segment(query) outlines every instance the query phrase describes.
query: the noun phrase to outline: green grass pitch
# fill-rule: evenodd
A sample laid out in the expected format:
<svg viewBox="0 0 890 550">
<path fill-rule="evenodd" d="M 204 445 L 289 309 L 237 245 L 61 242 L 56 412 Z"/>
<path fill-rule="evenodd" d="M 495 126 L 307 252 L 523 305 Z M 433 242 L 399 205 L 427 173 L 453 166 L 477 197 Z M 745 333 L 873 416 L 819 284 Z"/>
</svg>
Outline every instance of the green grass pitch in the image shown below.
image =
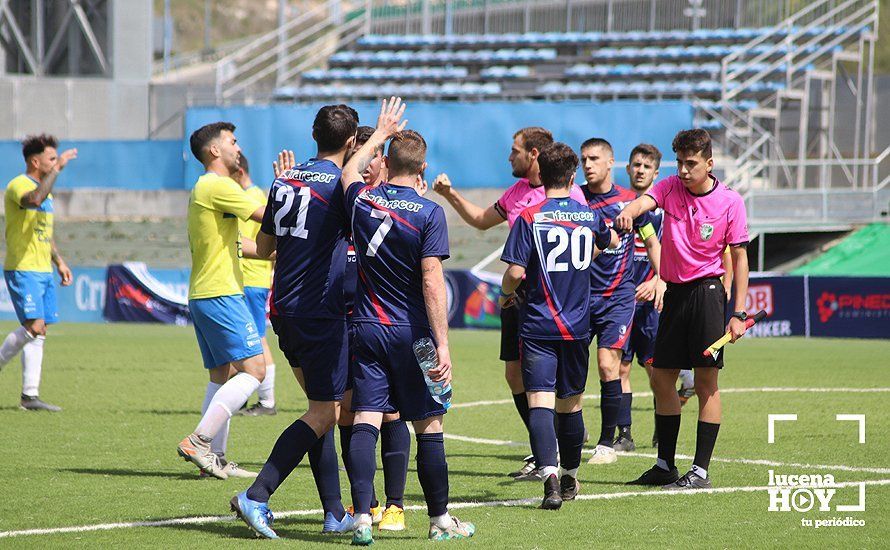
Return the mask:
<svg viewBox="0 0 890 550">
<path fill-rule="evenodd" d="M 514 482 L 506 476 L 527 452 L 526 436 L 514 410 L 497 356 L 498 332 L 454 331 L 451 338 L 456 375 L 455 408 L 446 416 L 446 433 L 463 439 L 447 439 L 451 503 L 480 503 L 452 511 L 460 518 L 477 523 L 477 537 L 447 544 L 492 548 L 556 549 L 605 546 L 710 548 L 761 547 L 887 547 L 890 494 L 890 448 L 890 341 L 748 339 L 730 348 L 721 381 L 724 404 L 724 419 L 710 471 L 715 486 L 724 493 L 678 495 L 622 485 L 651 465 L 652 400 L 638 395 L 633 406 L 637 454 L 621 456 L 615 465 L 582 465 L 579 475 L 585 500 L 566 503 L 558 513 L 538 510 L 540 484 Z M 116 526 L 108 530 L 24 534 L 20 531 L 228 515 L 228 499 L 249 485 L 248 480 L 201 480 L 194 469 L 176 457 L 175 446 L 196 424 L 206 381 L 191 328 L 147 325 L 61 325 L 53 327 L 46 347 L 42 397 L 65 408 L 59 415 L 19 411 L 20 367 L 14 360 L 0 374 L 0 547 L 252 548 L 269 542 L 255 541 L 245 525 L 227 518 L 164 526 Z M 302 413 L 306 401 L 276 349 L 278 416 L 233 419 L 228 456 L 251 469 L 259 469 L 281 430 Z M 838 488 L 829 512 L 768 512 L 769 498 L 765 490 L 744 490 L 767 485 L 769 469 L 782 474 L 831 473 L 837 482 L 867 481 L 865 512 L 834 512 L 835 504 L 856 504 L 859 488 Z M 320 512 L 280 516 L 274 525 L 287 544 L 320 548 L 349 545 L 349 536 L 322 536 Z M 270 501 L 275 512 L 315 510 L 320 507 L 308 465 L 301 465 Z M 425 510 L 407 511 L 408 531 L 375 535 L 379 548 L 429 547 Z M 697 405 L 694 398 L 684 410 L 678 454 L 693 455 Z M 861 527 L 803 527 L 802 521 L 850 516 L 866 523 Z M 767 443 L 767 414 L 798 414 L 798 422 L 777 423 L 775 444 Z M 859 444 L 857 423 L 836 421 L 835 414 L 866 414 L 866 444 Z M 424 505 L 412 462 L 406 494 L 408 505 Z M 585 399 L 585 421 L 592 434 L 599 430 L 597 399 Z M 635 366 L 632 380 L 636 392 L 649 392 L 643 370 Z M 594 369 L 586 393 L 599 393 Z M 885 388 L 870 392 L 842 392 L 840 388 Z M 341 472 L 344 502 L 350 501 L 346 476 Z M 377 471 L 377 491 L 382 494 L 382 472 Z M 690 459 L 678 460 L 681 471 L 690 466 Z M 827 388 L 824 392 L 801 391 L 807 388 Z M 3 335 L 15 325 L 3 323 Z"/>
</svg>

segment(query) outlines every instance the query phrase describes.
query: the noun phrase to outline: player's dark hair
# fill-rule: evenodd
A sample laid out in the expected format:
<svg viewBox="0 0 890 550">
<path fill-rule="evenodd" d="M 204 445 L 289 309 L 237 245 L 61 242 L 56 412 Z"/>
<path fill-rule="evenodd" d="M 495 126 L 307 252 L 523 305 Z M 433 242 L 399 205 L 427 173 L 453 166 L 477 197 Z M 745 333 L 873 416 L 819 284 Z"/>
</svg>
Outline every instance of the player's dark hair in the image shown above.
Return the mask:
<svg viewBox="0 0 890 550">
<path fill-rule="evenodd" d="M 614 155 L 614 150 L 610 143 L 606 140 L 602 138 L 593 137 L 588 139 L 581 144 L 580 151 L 590 147 L 602 147 L 608 150 L 610 153 Z"/>
<path fill-rule="evenodd" d="M 390 178 L 407 175 L 412 176 L 421 174 L 426 157 L 427 145 L 424 139 L 418 132 L 411 130 L 405 130 L 398 133 L 391 139 L 387 154 L 387 165 Z"/>
<path fill-rule="evenodd" d="M 576 171 L 579 163 L 579 159 L 571 147 L 564 143 L 556 142 L 541 149 L 538 159 L 541 180 L 545 189 L 558 189 L 567 188 L 570 184 L 572 176 Z"/>
<path fill-rule="evenodd" d="M 634 157 L 638 154 L 654 160 L 656 170 L 660 167 L 660 163 L 662 158 L 662 154 L 658 148 L 651 144 L 641 143 L 633 148 L 630 154 L 629 161 L 632 161 Z"/>
<path fill-rule="evenodd" d="M 513 137 L 521 136 L 524 148 L 529 152 L 533 149 L 537 149 L 539 152 L 545 147 L 553 143 L 554 141 L 552 133 L 547 129 L 540 127 L 527 127 L 519 130 L 515 133 Z"/>
<path fill-rule="evenodd" d="M 674 152 L 680 152 L 692 154 L 700 153 L 706 159 L 712 158 L 712 144 L 710 135 L 706 130 L 702 129 L 681 130 L 675 137 L 672 143 L 672 148 Z"/>
<path fill-rule="evenodd" d="M 374 132 L 375 128 L 368 126 L 359 126 L 356 133 L 356 148 L 360 147 L 366 143 Z M 382 144 L 378 147 L 377 151 L 382 154 L 384 150 L 384 145 Z"/>
<path fill-rule="evenodd" d="M 205 125 L 194 131 L 190 137 L 190 148 L 193 155 L 202 165 L 205 161 L 205 150 L 209 147 L 211 142 L 219 137 L 223 131 L 228 131 L 234 133 L 236 126 L 229 122 L 223 122 L 221 121 Z"/>
<path fill-rule="evenodd" d="M 40 154 L 44 152 L 46 148 L 50 147 L 54 148 L 58 148 L 58 141 L 53 135 L 45 134 L 27 136 L 22 143 L 22 153 L 26 162 L 31 156 Z"/>
<path fill-rule="evenodd" d="M 348 140 L 356 135 L 359 119 L 358 114 L 353 108 L 343 104 L 337 105 L 328 105 L 321 108 L 314 119 L 312 135 L 317 144 L 318 150 L 322 152 L 333 152 L 341 150 L 346 144 Z"/>
<path fill-rule="evenodd" d="M 239 152 L 239 167 L 245 174 L 249 175 L 249 163 L 247 157 L 242 153 L 244 152 Z"/>
</svg>

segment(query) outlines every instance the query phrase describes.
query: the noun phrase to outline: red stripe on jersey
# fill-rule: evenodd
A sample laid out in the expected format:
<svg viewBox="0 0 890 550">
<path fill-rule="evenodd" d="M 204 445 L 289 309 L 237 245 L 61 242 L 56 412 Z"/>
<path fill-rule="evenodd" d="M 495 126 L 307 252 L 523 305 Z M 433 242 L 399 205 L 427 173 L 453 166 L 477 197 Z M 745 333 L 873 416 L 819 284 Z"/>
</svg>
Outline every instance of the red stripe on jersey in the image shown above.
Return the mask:
<svg viewBox="0 0 890 550">
<path fill-rule="evenodd" d="M 384 207 L 377 204 L 372 201 L 367 201 L 368 204 L 373 208 L 389 213 L 392 218 L 404 225 L 415 232 L 420 233 L 420 230 L 418 229 L 405 219 L 397 214 L 392 210 Z"/>
<path fill-rule="evenodd" d="M 358 267 L 358 273 L 368 291 L 368 293 L 379 320 L 381 324 L 388 325 L 392 324 L 390 319 L 383 308 L 376 295 L 370 287 L 367 279 L 360 266 Z"/>
<path fill-rule="evenodd" d="M 313 189 L 308 185 L 298 180 L 290 179 L 281 179 L 281 181 L 289 184 L 294 187 L 298 187 L 301 188 L 306 187 L 310 189 L 310 193 L 312 197 L 322 202 L 326 205 L 329 205 L 329 201 L 327 201 L 324 197 L 320 195 Z"/>
<path fill-rule="evenodd" d="M 618 195 L 609 198 L 602 201 L 588 201 L 588 206 L 593 210 L 600 209 L 613 204 L 624 201 L 631 201 L 637 198 L 637 195 L 625 189 L 616 186 L 620 191 Z"/>
<path fill-rule="evenodd" d="M 632 257 L 632 253 L 625 252 L 624 256 L 617 272 L 613 281 L 610 285 L 604 292 L 602 295 L 605 297 L 611 296 L 611 295 L 617 287 L 621 281 L 625 271 L 627 263 L 628 258 Z"/>
<path fill-rule="evenodd" d="M 270 315 L 278 316 L 278 311 L 275 305 L 274 290 L 275 290 L 274 283 L 274 278 L 270 290 L 269 305 L 270 311 Z"/>
<path fill-rule="evenodd" d="M 572 340 L 574 339 L 561 319 L 559 314 L 554 305 L 548 290 L 542 274 L 540 277 L 542 287 L 548 307 L 559 330 L 564 340 Z"/>
<path fill-rule="evenodd" d="M 529 223 L 534 223 L 534 215 L 540 212 L 546 200 L 540 203 L 528 207 L 521 212 L 520 215 L 522 217 Z"/>
</svg>

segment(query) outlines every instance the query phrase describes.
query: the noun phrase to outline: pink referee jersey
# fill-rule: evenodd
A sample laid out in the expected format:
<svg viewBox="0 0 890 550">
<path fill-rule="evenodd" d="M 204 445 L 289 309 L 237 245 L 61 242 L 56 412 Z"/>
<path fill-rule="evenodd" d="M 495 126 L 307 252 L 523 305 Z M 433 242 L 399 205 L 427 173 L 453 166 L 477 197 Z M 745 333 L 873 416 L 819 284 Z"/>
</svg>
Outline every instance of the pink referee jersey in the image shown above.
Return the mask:
<svg viewBox="0 0 890 550">
<path fill-rule="evenodd" d="M 664 211 L 660 272 L 662 278 L 667 282 L 682 283 L 708 277 L 718 277 L 723 275 L 722 254 L 726 246 L 743 244 L 749 241 L 745 206 L 741 196 L 711 176 L 714 185 L 710 191 L 702 195 L 695 195 L 688 191 L 678 176 L 672 176 L 658 182 L 647 192 Z"/>
<path fill-rule="evenodd" d="M 512 228 L 516 220 L 523 211 L 530 206 L 539 204 L 547 198 L 543 185 L 532 187 L 527 178 L 521 178 L 507 189 L 494 205 L 495 209 L 508 221 L 508 226 Z M 583 193 L 579 186 L 572 184 L 569 197 L 582 204 L 587 205 Z"/>
</svg>

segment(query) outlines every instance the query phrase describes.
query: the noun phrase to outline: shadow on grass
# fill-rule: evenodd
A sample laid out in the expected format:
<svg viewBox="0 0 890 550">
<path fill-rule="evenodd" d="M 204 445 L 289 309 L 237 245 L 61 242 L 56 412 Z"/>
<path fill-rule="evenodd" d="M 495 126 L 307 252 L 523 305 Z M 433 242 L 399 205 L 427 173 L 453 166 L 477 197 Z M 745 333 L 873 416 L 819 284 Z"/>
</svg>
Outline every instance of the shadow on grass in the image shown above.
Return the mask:
<svg viewBox="0 0 890 550">
<path fill-rule="evenodd" d="M 211 479 L 200 477 L 196 471 L 190 471 L 186 473 L 178 473 L 158 471 L 153 470 L 149 471 L 139 470 L 117 469 L 111 468 L 107 469 L 89 468 L 61 468 L 56 471 L 79 474 L 106 476 L 139 477 L 155 477 L 184 480 L 191 480 L 201 482 L 209 482 Z"/>
<path fill-rule="evenodd" d="M 322 526 L 321 518 L 297 517 L 299 518 L 284 518 L 275 520 L 273 528 L 279 536 L 286 541 L 323 543 L 341 546 L 349 544 L 351 533 L 341 534 L 322 534 L 320 530 Z M 234 522 L 221 522 L 165 526 L 164 529 L 172 529 L 204 533 L 231 539 L 254 540 L 255 536 L 244 523 L 240 521 Z M 391 540 L 396 541 L 417 540 L 416 535 L 405 534 L 386 533 L 386 535 L 377 537 L 376 540 Z"/>
<path fill-rule="evenodd" d="M 134 412 L 141 414 L 145 414 L 165 416 L 193 416 L 200 417 L 200 409 L 144 409 Z M 294 420 L 306 412 L 306 409 L 300 409 L 278 408 L 278 416 L 293 417 Z M 256 418 L 254 417 L 245 417 L 240 415 L 236 415 L 232 418 Z M 9 408 L 0 408 L 0 411 L 8 409 L 18 409 L 18 407 L 13 407 Z"/>
</svg>

